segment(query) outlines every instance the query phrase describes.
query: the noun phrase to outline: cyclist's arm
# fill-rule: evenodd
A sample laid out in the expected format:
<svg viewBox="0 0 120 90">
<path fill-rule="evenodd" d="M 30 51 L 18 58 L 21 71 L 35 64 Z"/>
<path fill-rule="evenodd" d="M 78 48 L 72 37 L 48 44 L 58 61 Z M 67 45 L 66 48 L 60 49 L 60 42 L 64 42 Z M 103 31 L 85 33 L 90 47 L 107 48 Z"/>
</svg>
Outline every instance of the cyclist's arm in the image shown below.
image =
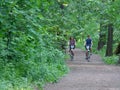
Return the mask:
<svg viewBox="0 0 120 90">
<path fill-rule="evenodd" d="M 74 39 L 75 43 L 75 47 L 76 45 L 76 39 Z"/>
<path fill-rule="evenodd" d="M 91 41 L 91 48 L 93 45 L 93 41 Z"/>
<path fill-rule="evenodd" d="M 86 41 L 85 39 L 84 46 L 86 46 Z"/>
</svg>

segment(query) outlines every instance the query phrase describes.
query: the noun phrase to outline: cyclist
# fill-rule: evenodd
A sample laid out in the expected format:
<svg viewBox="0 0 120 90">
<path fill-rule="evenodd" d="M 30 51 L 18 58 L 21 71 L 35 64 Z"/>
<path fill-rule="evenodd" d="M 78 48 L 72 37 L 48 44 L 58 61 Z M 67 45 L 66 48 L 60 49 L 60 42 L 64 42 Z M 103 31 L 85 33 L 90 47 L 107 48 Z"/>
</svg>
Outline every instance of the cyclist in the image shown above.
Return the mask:
<svg viewBox="0 0 120 90">
<path fill-rule="evenodd" d="M 74 38 L 72 37 L 70 37 L 69 44 L 69 52 L 71 49 L 75 49 L 75 48 L 76 44 L 75 46 L 76 43 Z"/>
<path fill-rule="evenodd" d="M 74 51 L 73 53 L 72 49 L 75 49 L 76 44 L 75 46 L 76 42 L 75 39 L 72 37 L 70 37 L 69 44 L 69 51 L 71 56 L 72 54 L 72 58 L 74 55 Z"/>
<path fill-rule="evenodd" d="M 86 58 L 88 54 L 87 47 L 88 45 L 89 47 L 89 49 L 92 56 L 92 47 L 93 43 L 91 37 L 90 39 L 90 35 L 88 35 L 86 40 L 85 41 L 84 46 L 85 44 L 86 52 Z"/>
</svg>

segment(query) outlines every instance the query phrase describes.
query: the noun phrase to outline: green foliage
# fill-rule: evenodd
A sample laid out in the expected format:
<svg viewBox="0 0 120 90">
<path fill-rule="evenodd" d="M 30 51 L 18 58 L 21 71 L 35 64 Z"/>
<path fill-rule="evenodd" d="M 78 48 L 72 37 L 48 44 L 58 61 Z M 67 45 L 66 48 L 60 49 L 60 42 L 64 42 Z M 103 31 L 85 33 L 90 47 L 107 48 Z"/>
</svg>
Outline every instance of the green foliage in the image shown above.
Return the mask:
<svg viewBox="0 0 120 90">
<path fill-rule="evenodd" d="M 118 62 L 118 57 L 114 56 L 110 56 L 112 57 L 104 57 L 103 59 L 106 64 L 117 64 Z"/>
<path fill-rule="evenodd" d="M 93 52 L 97 52 L 96 50 L 98 43 L 100 27 L 100 23 L 106 25 L 110 22 L 112 22 L 114 26 L 114 46 L 116 46 L 119 40 L 120 26 L 119 24 L 120 20 L 120 14 L 119 9 L 120 5 L 120 1 L 116 0 L 113 2 L 109 0 L 104 1 L 98 0 L 75 0 L 77 1 L 69 0 L 32 0 L 28 1 L 24 0 L 1 0 L 0 3 L 0 44 L 0 74 L 1 72 L 0 81 L 0 90 L 30 90 L 33 86 L 30 84 L 42 86 L 48 82 L 55 82 L 62 76 L 66 73 L 68 69 L 66 65 L 64 60 L 65 56 L 62 49 L 66 48 L 67 42 L 70 36 L 74 36 L 78 42 L 77 44 L 80 48 L 84 48 L 84 41 L 87 35 L 91 35 L 93 42 Z M 116 56 L 111 57 L 103 59 L 110 64 L 116 62 Z M 104 58 L 104 53 L 106 48 L 106 45 L 101 52 Z M 107 33 L 107 29 L 104 29 L 102 33 Z"/>
<path fill-rule="evenodd" d="M 118 64 L 118 60 L 119 60 L 118 56 L 114 55 L 109 57 L 105 57 L 105 52 L 106 44 L 100 51 L 96 51 L 96 53 L 101 55 L 103 61 L 107 64 L 115 65 Z"/>
<path fill-rule="evenodd" d="M 57 21 L 56 17 L 54 20 L 47 17 L 52 16 L 51 14 L 54 14 L 54 12 L 48 11 L 52 8 L 49 9 L 49 6 L 54 4 L 54 2 L 48 2 L 45 0 L 44 4 L 40 2 L 42 1 L 36 0 L 38 2 L 37 3 L 32 0 L 29 1 L 23 0 L 12 1 L 8 0 L 9 1 L 2 0 L 0 3 L 1 8 L 0 9 L 0 27 L 1 25 L 0 32 L 0 66 L 1 64 L 0 71 L 1 75 L 0 80 L 0 90 L 31 90 L 35 86 L 37 85 L 41 87 L 42 86 L 46 83 L 49 82 L 55 82 L 62 76 L 66 73 L 68 69 L 64 61 L 65 57 L 63 56 L 65 56 L 60 48 L 60 46 L 61 45 L 57 44 L 59 38 L 60 41 L 65 39 L 64 38 L 64 37 L 60 35 L 64 34 L 62 33 L 58 36 L 57 34 L 53 32 L 49 32 L 50 27 L 52 27 L 52 30 L 56 30 L 58 25 L 52 22 L 55 20 Z M 43 5 L 45 7 L 40 7 L 39 5 Z M 55 47 L 55 46 L 59 46 L 59 47 Z"/>
</svg>

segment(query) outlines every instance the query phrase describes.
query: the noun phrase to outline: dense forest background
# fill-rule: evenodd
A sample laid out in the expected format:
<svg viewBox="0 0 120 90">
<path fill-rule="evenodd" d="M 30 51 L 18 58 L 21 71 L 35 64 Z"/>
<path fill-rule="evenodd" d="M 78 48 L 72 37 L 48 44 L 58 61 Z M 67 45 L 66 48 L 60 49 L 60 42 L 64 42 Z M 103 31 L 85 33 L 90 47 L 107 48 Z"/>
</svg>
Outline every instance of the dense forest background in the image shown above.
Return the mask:
<svg viewBox="0 0 120 90">
<path fill-rule="evenodd" d="M 1 72 L 0 79 L 0 90 L 32 90 L 36 86 L 42 87 L 46 83 L 51 82 L 55 82 L 62 76 L 69 71 L 68 67 L 65 63 L 66 58 L 65 49 L 70 36 L 76 37 L 77 42 L 77 48 L 84 49 L 84 41 L 87 35 L 90 35 L 93 40 L 94 45 L 93 46 L 93 52 L 101 55 L 104 61 L 108 64 L 116 64 L 120 62 L 119 57 L 114 54 L 119 54 L 120 46 L 120 6 L 120 0 L 1 0 L 0 3 L 0 74 Z"/>
</svg>

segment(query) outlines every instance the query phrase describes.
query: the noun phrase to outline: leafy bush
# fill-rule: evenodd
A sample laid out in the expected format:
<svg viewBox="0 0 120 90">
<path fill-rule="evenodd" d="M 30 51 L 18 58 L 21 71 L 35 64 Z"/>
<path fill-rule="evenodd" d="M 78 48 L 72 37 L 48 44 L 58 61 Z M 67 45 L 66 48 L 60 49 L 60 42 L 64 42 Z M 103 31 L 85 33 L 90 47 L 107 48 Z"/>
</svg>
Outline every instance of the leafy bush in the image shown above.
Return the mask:
<svg viewBox="0 0 120 90">
<path fill-rule="evenodd" d="M 107 64 L 117 64 L 118 62 L 118 57 L 114 56 L 110 56 L 112 57 L 103 57 L 104 62 Z"/>
<path fill-rule="evenodd" d="M 65 56 L 60 48 L 54 47 L 59 45 L 57 44 L 58 40 L 58 35 L 54 32 L 50 32 L 48 31 L 50 27 L 56 27 L 55 23 L 52 24 L 53 20 L 52 19 L 48 19 L 48 16 L 52 14 L 47 15 L 49 6 L 53 4 L 54 2 L 51 3 L 45 0 L 44 7 L 45 12 L 43 13 L 41 10 L 43 4 L 39 0 L 37 3 L 33 0 L 29 1 L 23 0 L 22 1 L 18 0 L 17 1 L 9 0 L 8 1 L 2 0 L 4 1 L 0 1 L 1 2 L 0 13 L 0 27 L 1 25 L 0 32 L 0 67 L 0 74 L 1 72 L 0 81 L 0 90 L 30 90 L 36 86 L 42 87 L 45 83 L 50 82 L 54 82 L 57 80 L 66 73 L 68 68 L 67 67 L 64 61 L 65 57 Z M 57 28 L 52 28 L 52 30 L 55 30 Z M 59 35 L 59 39 L 63 38 Z"/>
</svg>

